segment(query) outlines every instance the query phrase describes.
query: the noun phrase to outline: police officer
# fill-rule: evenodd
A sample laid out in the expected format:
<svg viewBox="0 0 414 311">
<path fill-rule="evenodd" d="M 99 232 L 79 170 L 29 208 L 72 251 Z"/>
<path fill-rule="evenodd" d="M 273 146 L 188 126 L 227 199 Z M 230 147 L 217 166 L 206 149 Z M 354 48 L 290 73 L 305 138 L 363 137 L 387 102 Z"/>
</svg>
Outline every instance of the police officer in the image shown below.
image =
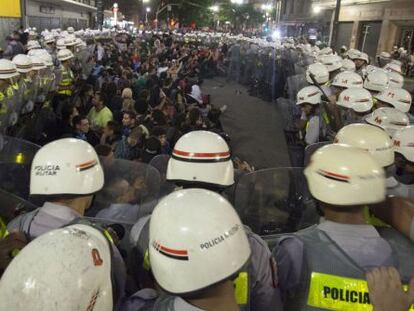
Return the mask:
<svg viewBox="0 0 414 311">
<path fill-rule="evenodd" d="M 388 74 L 384 71 L 380 69 L 376 70 L 375 70 L 368 73 L 364 81 L 364 88 L 368 90 L 374 96 L 381 92 L 385 90 L 389 87 L 389 78 Z"/>
<path fill-rule="evenodd" d="M 414 199 L 414 126 L 409 126 L 396 131 L 392 138 L 395 154 L 395 164 L 396 168 L 395 177 L 401 186 L 397 189 L 396 189 L 394 195 L 402 197 L 406 197 Z M 414 221 L 413 223 L 413 235 L 414 233 Z"/>
<path fill-rule="evenodd" d="M 116 302 L 116 290 L 111 270 L 113 269 L 111 249 L 111 242 L 98 230 L 86 225 L 73 225 L 60 229 L 54 230 L 34 240 L 24 248 L 8 267 L 0 281 L 0 299 L 2 303 L 1 310 L 27 311 L 56 310 L 66 311 L 79 310 L 95 310 L 110 311 L 114 310 L 113 306 Z"/>
<path fill-rule="evenodd" d="M 311 163 L 305 170 L 305 174 L 311 194 L 318 202 L 324 213 L 326 221 L 322 223 L 291 235 L 283 235 L 274 251 L 278 262 L 279 279 L 282 292 L 285 297 L 285 310 L 305 310 L 334 309 L 353 310 L 370 304 L 368 290 L 365 280 L 365 272 L 374 267 L 385 266 L 394 266 L 399 268 L 404 280 L 414 275 L 414 268 L 407 258 L 414 256 L 414 248 L 410 241 L 392 229 L 386 228 L 376 230 L 373 226 L 366 225 L 363 212 L 364 206 L 378 203 L 385 200 L 385 176 L 381 167 L 369 153 L 360 149 L 340 144 L 333 144 L 321 148 L 312 157 Z"/>
<path fill-rule="evenodd" d="M 17 80 L 20 75 L 17 69 L 15 64 L 8 60 L 4 59 L 0 59 L 0 129 L 3 130 L 8 126 L 9 122 L 8 118 L 10 107 L 10 102 L 12 102 L 15 97 L 15 92 L 13 88 L 14 80 Z"/>
<path fill-rule="evenodd" d="M 375 110 L 365 119 L 366 122 L 372 125 L 382 128 L 389 136 L 393 136 L 396 131 L 400 129 L 404 128 L 409 125 L 409 120 L 408 115 L 394 108 L 387 107 L 383 107 Z"/>
<path fill-rule="evenodd" d="M 71 61 L 74 57 L 73 53 L 67 49 L 60 49 L 57 55 L 58 60 L 61 62 L 60 72 L 61 70 L 61 79 L 59 83 L 59 87 L 57 92 L 61 97 L 65 97 L 67 98 L 72 96 L 74 87 L 75 78 L 73 73 L 71 69 Z"/>
<path fill-rule="evenodd" d="M 239 310 L 238 303 L 240 296 L 249 295 L 246 284 L 247 275 L 244 268 L 248 263 L 251 253 L 249 242 L 238 215 L 229 202 L 219 195 L 211 191 L 199 189 L 188 189 L 175 192 L 166 197 L 157 205 L 151 218 L 149 233 L 149 257 L 153 274 L 158 285 L 166 292 L 173 295 L 164 295 L 156 300 L 153 310 L 161 311 L 166 310 L 188 311 L 203 310 Z"/>
<path fill-rule="evenodd" d="M 92 146 L 81 140 L 68 138 L 55 141 L 46 145 L 39 150 L 34 157 L 31 169 L 30 188 L 30 195 L 38 197 L 46 201 L 42 207 L 32 212 L 22 215 L 8 223 L 8 230 L 24 232 L 30 239 L 35 238 L 53 229 L 61 227 L 83 216 L 86 210 L 90 207 L 95 193 L 103 188 L 104 180 L 103 171 L 96 153 Z"/>
<path fill-rule="evenodd" d="M 389 107 L 397 109 L 404 113 L 408 113 L 410 110 L 412 101 L 412 97 L 410 93 L 406 90 L 401 88 L 395 88 L 389 87 L 391 88 L 386 89 L 375 96 L 376 102 L 376 107 L 378 108 L 385 107 Z"/>
<path fill-rule="evenodd" d="M 373 99 L 369 91 L 365 89 L 361 88 L 349 88 L 341 92 L 336 103 L 337 106 L 339 106 L 341 114 L 341 124 L 346 125 L 356 123 L 363 123 L 365 119 L 370 112 L 373 107 Z"/>
<path fill-rule="evenodd" d="M 300 90 L 297 95 L 297 105 L 301 107 L 302 113 L 301 118 L 298 123 L 298 129 L 302 133 L 303 140 L 306 145 L 314 144 L 324 139 L 328 134 L 328 130 L 329 120 L 325 112 L 321 106 L 322 96 L 320 91 L 317 87 L 313 86 L 309 86 Z"/>
<path fill-rule="evenodd" d="M 180 138 L 175 146 L 167 167 L 167 180 L 173 182 L 178 186 L 186 188 L 201 188 L 221 192 L 234 184 L 234 170 L 229 147 L 222 137 L 214 133 L 205 131 L 197 131 L 188 133 Z M 275 272 L 276 266 L 267 245 L 261 238 L 246 227 L 246 231 L 252 252 L 252 257 L 248 269 L 248 280 L 249 296 L 239 300 L 243 310 L 269 310 L 269 308 L 276 308 L 281 304 Z M 140 265 L 149 265 L 145 259 L 148 247 L 148 231 L 150 216 L 139 220 L 132 230 L 130 239 L 137 249 L 140 259 Z M 135 310 L 134 304 L 140 304 L 141 295 L 137 302 L 132 298 L 131 310 Z M 152 298 L 151 295 L 144 298 Z"/>
</svg>

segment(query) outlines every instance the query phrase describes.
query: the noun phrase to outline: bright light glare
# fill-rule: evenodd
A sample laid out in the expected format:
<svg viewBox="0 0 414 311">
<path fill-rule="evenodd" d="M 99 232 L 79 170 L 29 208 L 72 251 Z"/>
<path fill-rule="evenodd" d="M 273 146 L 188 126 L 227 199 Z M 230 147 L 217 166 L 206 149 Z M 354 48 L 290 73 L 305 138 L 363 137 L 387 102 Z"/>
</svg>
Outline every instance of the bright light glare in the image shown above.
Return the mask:
<svg viewBox="0 0 414 311">
<path fill-rule="evenodd" d="M 313 7 L 313 12 L 316 14 L 320 13 L 322 9 L 320 8 L 322 7 L 316 6 Z"/>
<path fill-rule="evenodd" d="M 243 4 L 243 0 L 231 0 L 231 3 L 234 4 Z"/>
<path fill-rule="evenodd" d="M 281 34 L 279 30 L 275 30 L 272 34 L 272 38 L 275 40 L 277 40 L 281 38 Z"/>
<path fill-rule="evenodd" d="M 147 3 L 151 1 L 150 0 L 143 0 L 143 3 Z"/>
<path fill-rule="evenodd" d="M 218 12 L 219 10 L 219 6 L 218 5 L 214 5 L 209 8 L 212 12 Z"/>
<path fill-rule="evenodd" d="M 147 7 L 146 10 L 146 12 L 151 12 L 151 8 L 149 7 Z"/>
<path fill-rule="evenodd" d="M 114 8 L 118 8 L 118 3 L 114 3 L 113 6 Z"/>
<path fill-rule="evenodd" d="M 269 11 L 272 10 L 272 5 L 270 4 L 262 4 L 261 9 L 265 11 Z"/>
</svg>

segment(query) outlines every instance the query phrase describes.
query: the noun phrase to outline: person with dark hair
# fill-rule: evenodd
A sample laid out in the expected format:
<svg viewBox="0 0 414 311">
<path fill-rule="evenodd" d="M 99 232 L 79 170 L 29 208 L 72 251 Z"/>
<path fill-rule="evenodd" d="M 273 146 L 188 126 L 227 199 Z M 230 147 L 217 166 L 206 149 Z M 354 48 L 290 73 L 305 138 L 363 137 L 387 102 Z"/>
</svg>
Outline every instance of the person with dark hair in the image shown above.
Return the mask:
<svg viewBox="0 0 414 311">
<path fill-rule="evenodd" d="M 93 146 L 97 145 L 99 142 L 99 138 L 96 134 L 96 133 L 90 130 L 90 126 L 89 121 L 87 117 L 82 115 L 78 115 L 73 118 L 73 137 L 79 139 L 86 141 L 92 145 Z"/>
<path fill-rule="evenodd" d="M 92 127 L 95 131 L 101 132 L 108 122 L 113 120 L 113 115 L 110 109 L 105 105 L 106 97 L 104 93 L 97 91 L 92 98 L 92 102 L 93 106 L 88 113 L 88 117 L 91 123 Z"/>
<path fill-rule="evenodd" d="M 167 132 L 164 127 L 157 126 L 152 129 L 152 136 L 158 139 L 161 145 L 161 148 L 160 153 L 163 154 L 170 154 L 171 150 L 171 148 L 170 144 L 167 139 Z"/>
<path fill-rule="evenodd" d="M 80 114 L 85 115 L 87 115 L 92 107 L 91 100 L 93 96 L 93 86 L 89 84 L 84 84 L 81 89 L 80 93 L 78 94 L 80 95 L 75 98 L 75 105 L 77 108 Z"/>
<path fill-rule="evenodd" d="M 136 128 L 137 124 L 136 119 L 136 113 L 133 111 L 124 111 L 123 116 L 122 123 L 123 127 L 122 132 L 122 136 L 127 137 L 128 137 L 133 129 Z"/>
<path fill-rule="evenodd" d="M 141 161 L 145 163 L 150 163 L 153 158 L 158 155 L 161 154 L 161 148 L 162 148 L 160 140 L 156 137 L 155 136 L 151 136 L 145 141 L 145 145 L 142 151 L 141 156 Z"/>
<path fill-rule="evenodd" d="M 113 121 L 109 121 L 103 131 L 103 135 L 101 137 L 100 143 L 106 145 L 108 145 L 112 147 L 112 149 L 115 149 L 116 145 L 122 138 L 121 131 L 121 127 L 117 122 Z"/>
<path fill-rule="evenodd" d="M 79 115 L 78 111 L 74 104 L 66 103 L 66 104 L 62 106 L 61 115 L 61 119 L 59 123 L 58 121 L 58 127 L 59 133 L 58 137 L 72 137 L 73 133 L 73 119 L 77 116 Z"/>
<path fill-rule="evenodd" d="M 141 148 L 144 143 L 144 136 L 140 127 L 136 127 L 130 134 L 128 137 L 122 137 L 122 140 L 116 145 L 115 152 L 115 158 L 120 159 L 132 160 L 136 160 L 140 158 L 141 154 Z"/>
</svg>

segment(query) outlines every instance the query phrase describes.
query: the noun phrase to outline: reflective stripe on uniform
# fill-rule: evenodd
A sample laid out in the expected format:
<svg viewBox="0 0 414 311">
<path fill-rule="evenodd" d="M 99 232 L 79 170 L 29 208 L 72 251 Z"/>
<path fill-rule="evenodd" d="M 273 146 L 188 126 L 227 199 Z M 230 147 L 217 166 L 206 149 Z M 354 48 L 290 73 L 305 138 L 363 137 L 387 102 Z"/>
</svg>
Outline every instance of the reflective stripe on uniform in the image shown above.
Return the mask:
<svg viewBox="0 0 414 311">
<path fill-rule="evenodd" d="M 247 305 L 249 296 L 249 282 L 248 273 L 246 272 L 240 272 L 237 278 L 234 280 L 235 290 L 236 301 L 238 305 Z"/>
<path fill-rule="evenodd" d="M 60 82 L 59 83 L 59 89 L 58 94 L 64 95 L 68 95 L 68 96 L 72 95 L 72 90 L 71 88 L 73 84 L 74 77 L 73 72 L 69 69 L 68 71 L 66 68 L 62 68 L 61 72 L 62 74 L 62 78 Z"/>
<path fill-rule="evenodd" d="M 308 299 L 308 305 L 314 307 L 329 310 L 345 311 L 349 310 L 358 311 L 371 311 L 373 308 L 370 302 L 367 282 L 365 280 L 349 278 L 327 274 L 313 272 L 311 276 L 311 281 Z M 410 310 L 414 311 L 414 307 L 411 306 Z M 407 290 L 407 285 L 403 287 Z"/>
</svg>

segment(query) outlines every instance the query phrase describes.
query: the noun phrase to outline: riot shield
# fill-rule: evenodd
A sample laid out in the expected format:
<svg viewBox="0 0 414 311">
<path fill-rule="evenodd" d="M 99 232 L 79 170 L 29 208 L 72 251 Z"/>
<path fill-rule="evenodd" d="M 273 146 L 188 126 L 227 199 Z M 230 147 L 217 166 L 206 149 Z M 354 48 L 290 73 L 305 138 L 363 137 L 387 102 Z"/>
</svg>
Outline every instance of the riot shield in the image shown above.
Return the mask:
<svg viewBox="0 0 414 311">
<path fill-rule="evenodd" d="M 309 84 L 306 80 L 306 75 L 302 73 L 303 74 L 294 75 L 287 78 L 287 86 L 288 98 L 294 101 L 296 101 L 296 97 L 298 92 L 303 88 L 309 85 Z"/>
<path fill-rule="evenodd" d="M 325 141 L 324 142 L 320 142 L 309 145 L 305 148 L 305 155 L 304 166 L 306 167 L 309 163 L 312 155 L 320 148 L 324 146 L 332 143 L 333 142 Z"/>
<path fill-rule="evenodd" d="M 296 105 L 295 101 L 280 97 L 282 98 L 277 98 L 277 102 L 278 108 L 282 116 L 284 124 L 283 125 L 283 129 L 293 131 L 297 129 L 296 128 L 295 121 L 300 118 L 301 112 L 300 108 Z"/>
<path fill-rule="evenodd" d="M 138 162 L 116 159 L 103 159 L 101 162 L 104 170 L 105 182 L 104 188 L 96 194 L 93 206 L 87 211 L 86 216 L 90 217 L 123 222 L 134 223 L 140 218 L 151 213 L 158 202 L 160 186 L 160 175 L 156 169 L 150 165 Z"/>
<path fill-rule="evenodd" d="M 151 160 L 149 164 L 150 165 L 157 169 L 160 175 L 161 180 L 160 191 L 160 197 L 163 197 L 169 194 L 174 191 L 175 187 L 175 184 L 168 181 L 166 179 L 167 170 L 168 164 L 170 157 L 169 155 L 158 155 Z"/>
<path fill-rule="evenodd" d="M 235 207 L 243 223 L 251 228 L 253 232 L 260 235 L 264 238 L 269 240 L 276 235 L 284 233 L 293 232 L 305 228 L 318 222 L 319 217 L 315 209 L 314 203 L 308 192 L 306 180 L 303 174 L 303 168 L 275 168 L 257 171 L 243 176 L 236 186 L 235 193 Z"/>
<path fill-rule="evenodd" d="M 31 164 L 36 153 L 41 148 L 39 146 L 24 140 L 8 136 L 4 136 L 3 143 L 0 149 L 0 188 L 8 192 L 27 200 L 29 199 L 30 172 Z"/>
<path fill-rule="evenodd" d="M 2 221 L 7 224 L 13 219 L 22 214 L 32 211 L 38 207 L 33 204 L 25 200 L 8 192 L 0 189 L 0 216 Z"/>
<path fill-rule="evenodd" d="M 22 105 L 21 113 L 24 114 L 30 113 L 34 108 L 34 104 L 36 100 L 37 93 L 37 89 L 39 86 L 39 82 L 35 76 L 32 80 L 27 80 L 25 81 L 24 94 L 23 99 L 24 101 Z"/>
</svg>

